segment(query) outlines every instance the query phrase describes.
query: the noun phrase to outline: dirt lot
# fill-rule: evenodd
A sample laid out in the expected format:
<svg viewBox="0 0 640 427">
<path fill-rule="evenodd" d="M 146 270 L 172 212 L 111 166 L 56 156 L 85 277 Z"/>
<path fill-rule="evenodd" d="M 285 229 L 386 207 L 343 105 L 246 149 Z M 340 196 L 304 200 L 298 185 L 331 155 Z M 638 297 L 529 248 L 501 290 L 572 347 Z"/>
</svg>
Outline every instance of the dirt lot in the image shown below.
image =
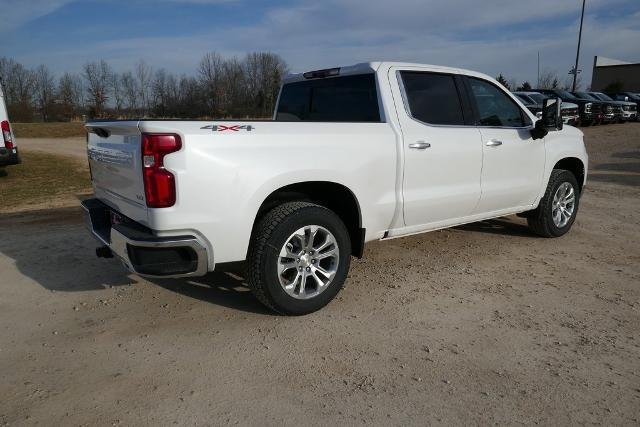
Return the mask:
<svg viewBox="0 0 640 427">
<path fill-rule="evenodd" d="M 217 424 L 290 425 L 375 424 L 379 425 L 434 424 L 588 424 L 627 425 L 640 423 L 640 164 L 640 123 L 585 129 L 591 160 L 591 177 L 573 231 L 561 239 L 549 240 L 531 236 L 520 218 L 507 218 L 367 246 L 365 258 L 354 261 L 348 284 L 336 301 L 320 312 L 301 318 L 274 317 L 255 301 L 238 276 L 216 273 L 197 281 L 144 280 L 126 273 L 117 263 L 93 257 L 94 242 L 83 229 L 78 208 L 0 215 L 0 424 L 82 425 Z"/>
<path fill-rule="evenodd" d="M 12 127 L 13 131 L 17 139 L 28 138 L 59 138 L 80 137 L 84 138 L 86 134 L 85 128 L 83 122 L 58 122 L 36 123 L 17 123 L 13 122 Z"/>
</svg>

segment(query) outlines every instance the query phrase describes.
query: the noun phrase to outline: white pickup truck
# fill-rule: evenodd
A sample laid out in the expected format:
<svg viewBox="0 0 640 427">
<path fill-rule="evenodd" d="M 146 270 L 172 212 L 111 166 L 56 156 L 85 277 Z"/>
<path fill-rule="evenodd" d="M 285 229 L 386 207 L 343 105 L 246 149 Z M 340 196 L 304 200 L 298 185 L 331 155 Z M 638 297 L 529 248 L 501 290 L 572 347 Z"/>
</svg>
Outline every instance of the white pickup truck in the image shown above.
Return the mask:
<svg viewBox="0 0 640 427">
<path fill-rule="evenodd" d="M 201 276 L 227 263 L 246 260 L 247 282 L 260 302 L 283 314 L 305 314 L 323 307 L 337 295 L 347 277 L 351 256 L 361 256 L 365 242 L 394 238 L 512 214 L 525 216 L 533 232 L 548 238 L 564 235 L 574 223 L 587 173 L 587 155 L 580 130 L 562 124 L 559 99 L 546 99 L 541 120 L 537 120 L 515 97 L 489 76 L 466 70 L 416 64 L 378 62 L 290 75 L 284 81 L 272 121 L 191 121 L 169 120 L 95 121 L 87 122 L 89 159 L 95 198 L 83 202 L 89 229 L 103 245 L 97 251 L 98 256 L 119 258 L 131 271 L 147 277 Z"/>
</svg>

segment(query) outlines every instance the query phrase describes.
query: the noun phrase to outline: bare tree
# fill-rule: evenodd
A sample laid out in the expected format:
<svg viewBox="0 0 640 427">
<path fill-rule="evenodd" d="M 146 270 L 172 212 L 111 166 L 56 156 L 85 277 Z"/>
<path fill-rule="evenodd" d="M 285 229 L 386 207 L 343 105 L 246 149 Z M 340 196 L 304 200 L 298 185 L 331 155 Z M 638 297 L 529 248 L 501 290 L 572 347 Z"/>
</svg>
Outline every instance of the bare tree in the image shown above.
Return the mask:
<svg viewBox="0 0 640 427">
<path fill-rule="evenodd" d="M 554 89 L 558 88 L 559 84 L 557 73 L 546 70 L 540 76 L 539 89 Z"/>
<path fill-rule="evenodd" d="M 210 111 L 210 115 L 216 116 L 220 113 L 221 95 L 221 80 L 223 72 L 224 61 L 218 53 L 214 52 L 209 52 L 202 58 L 198 69 L 200 80 L 207 105 Z"/>
<path fill-rule="evenodd" d="M 244 73 L 243 64 L 235 57 L 225 61 L 222 68 L 222 74 L 220 78 L 219 104 L 222 116 L 233 117 L 238 117 L 247 114 L 245 110 L 246 106 L 246 81 Z"/>
<path fill-rule="evenodd" d="M 114 106 L 117 116 L 121 116 L 124 103 L 125 94 L 122 83 L 121 78 L 119 74 L 114 72 L 110 76 L 109 81 L 111 90 L 113 95 Z"/>
<path fill-rule="evenodd" d="M 127 104 L 127 109 L 130 115 L 136 115 L 137 108 L 138 104 L 138 96 L 139 92 L 137 83 L 133 75 L 129 70 L 121 75 L 121 81 L 124 92 L 124 96 L 126 100 Z"/>
<path fill-rule="evenodd" d="M 45 65 L 39 65 L 34 72 L 35 82 L 35 89 L 36 99 L 43 121 L 49 121 L 50 111 L 54 101 L 55 91 L 55 83 L 54 76 Z"/>
<path fill-rule="evenodd" d="M 33 118 L 34 104 L 35 76 L 33 72 L 11 59 L 3 58 L 0 61 L 0 75 L 2 79 L 6 103 L 13 120 L 30 122 Z"/>
<path fill-rule="evenodd" d="M 565 80 L 562 86 L 562 89 L 569 91 L 571 91 L 573 87 L 573 78 L 570 74 Z M 582 79 L 580 73 L 577 77 L 576 82 L 576 91 L 580 91 L 582 84 Z"/>
<path fill-rule="evenodd" d="M 59 117 L 65 120 L 71 120 L 79 114 L 83 106 L 83 94 L 82 81 L 80 77 L 66 72 L 58 81 L 57 98 L 60 106 Z"/>
<path fill-rule="evenodd" d="M 252 113 L 261 117 L 265 117 L 269 115 L 275 103 L 281 82 L 287 71 L 287 65 L 281 57 L 275 54 L 266 52 L 249 53 L 245 59 L 245 73 L 247 80 L 247 87 L 252 104 L 255 106 Z"/>
<path fill-rule="evenodd" d="M 138 86 L 140 103 L 142 116 L 146 116 L 148 109 L 151 89 L 152 77 L 152 69 L 141 59 L 136 65 L 136 75 Z"/>
<path fill-rule="evenodd" d="M 105 105 L 109 98 L 108 94 L 111 71 L 107 62 L 102 59 L 99 63 L 93 62 L 85 64 L 84 69 L 84 76 L 88 85 L 87 90 L 92 106 L 91 116 L 100 117 L 103 115 Z"/>
<path fill-rule="evenodd" d="M 151 87 L 152 87 L 152 92 L 151 90 L 153 107 L 152 109 L 154 113 L 162 117 L 166 116 L 167 112 L 168 96 L 167 84 L 168 80 L 168 75 L 165 69 L 158 69 L 155 73 Z"/>
<path fill-rule="evenodd" d="M 265 117 L 270 115 L 274 106 L 282 79 L 287 70 L 287 64 L 277 54 L 260 52 L 251 53 L 242 58 L 224 58 L 213 51 L 203 57 L 199 64 L 196 76 L 176 76 L 161 68 L 155 72 L 143 61 L 139 61 L 133 69 L 115 74 L 104 60 L 85 63 L 81 74 L 64 73 L 56 82 L 53 75 L 47 67 L 43 65 L 32 71 L 10 58 L 0 57 L 0 74 L 6 101 L 13 119 L 17 121 L 32 121 L 35 112 L 40 112 L 44 120 L 70 120 L 85 113 L 90 117 L 127 116 L 180 117 Z"/>
</svg>

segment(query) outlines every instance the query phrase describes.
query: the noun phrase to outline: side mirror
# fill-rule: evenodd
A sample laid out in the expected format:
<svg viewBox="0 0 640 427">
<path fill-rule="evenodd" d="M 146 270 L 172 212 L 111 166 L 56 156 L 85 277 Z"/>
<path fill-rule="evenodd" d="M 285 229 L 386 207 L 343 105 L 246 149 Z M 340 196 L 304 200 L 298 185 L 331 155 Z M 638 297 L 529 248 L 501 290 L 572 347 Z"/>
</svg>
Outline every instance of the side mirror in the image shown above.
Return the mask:
<svg viewBox="0 0 640 427">
<path fill-rule="evenodd" d="M 562 130 L 563 126 L 563 123 L 561 115 L 561 106 L 562 102 L 560 98 L 548 98 L 543 101 L 542 116 L 540 120 L 536 121 L 535 125 L 531 132 L 533 139 L 540 139 L 545 137 L 549 131 L 555 131 Z"/>
<path fill-rule="evenodd" d="M 558 130 L 562 130 L 563 126 L 563 123 L 561 115 L 561 106 L 562 102 L 560 98 L 548 98 L 543 101 L 542 118 L 544 128 L 549 131 Z"/>
</svg>

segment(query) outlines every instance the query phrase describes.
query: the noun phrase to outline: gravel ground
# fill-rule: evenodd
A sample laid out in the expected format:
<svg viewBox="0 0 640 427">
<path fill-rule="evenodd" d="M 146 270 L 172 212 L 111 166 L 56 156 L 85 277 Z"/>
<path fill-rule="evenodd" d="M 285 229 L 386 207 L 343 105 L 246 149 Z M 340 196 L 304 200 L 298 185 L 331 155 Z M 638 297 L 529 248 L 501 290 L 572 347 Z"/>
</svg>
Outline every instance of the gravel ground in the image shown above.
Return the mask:
<svg viewBox="0 0 640 427">
<path fill-rule="evenodd" d="M 82 161 L 83 165 L 87 163 L 86 141 L 85 137 L 74 137 L 72 138 L 18 138 L 17 142 L 19 150 L 23 150 L 41 152 L 67 156 L 75 158 Z"/>
<path fill-rule="evenodd" d="M 114 261 L 94 258 L 94 243 L 82 227 L 79 209 L 71 208 L 0 216 L 0 424 L 76 425 L 243 424 L 259 425 L 414 424 L 579 424 L 636 425 L 640 424 L 640 124 L 585 128 L 592 172 L 573 231 L 561 239 L 540 239 L 529 234 L 522 219 L 510 217 L 402 239 L 368 244 L 363 260 L 354 260 L 346 288 L 332 304 L 314 315 L 292 318 L 275 316 L 263 309 L 247 290 L 240 275 L 215 273 L 198 280 L 146 280 L 128 274 Z"/>
</svg>

